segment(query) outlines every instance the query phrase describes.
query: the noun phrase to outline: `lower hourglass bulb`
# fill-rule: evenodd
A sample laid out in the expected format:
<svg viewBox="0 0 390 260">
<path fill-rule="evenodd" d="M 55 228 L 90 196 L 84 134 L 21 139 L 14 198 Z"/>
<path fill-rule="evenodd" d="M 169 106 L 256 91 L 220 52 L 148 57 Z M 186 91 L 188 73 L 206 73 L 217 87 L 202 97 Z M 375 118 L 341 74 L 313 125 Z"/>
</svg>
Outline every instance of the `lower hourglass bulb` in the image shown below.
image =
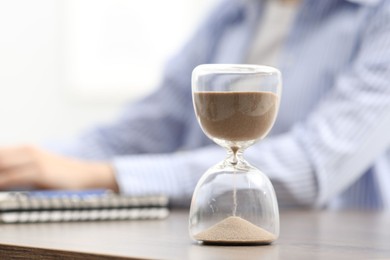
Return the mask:
<svg viewBox="0 0 390 260">
<path fill-rule="evenodd" d="M 279 234 L 279 215 L 277 201 L 273 187 L 267 176 L 244 160 L 242 156 L 243 151 L 257 140 L 262 138 L 266 135 L 274 121 L 277 108 L 277 96 L 271 93 L 261 92 L 199 92 L 194 94 L 194 101 L 197 117 L 205 133 L 218 144 L 228 149 L 228 157 L 223 161 L 212 167 L 202 176 L 197 185 L 191 203 L 189 228 L 191 237 L 197 241 L 205 243 L 238 244 L 268 244 L 276 240 Z M 225 117 L 219 121 L 216 116 Z M 226 109 L 220 109 L 220 105 Z M 211 103 L 214 107 L 210 108 Z"/>
</svg>

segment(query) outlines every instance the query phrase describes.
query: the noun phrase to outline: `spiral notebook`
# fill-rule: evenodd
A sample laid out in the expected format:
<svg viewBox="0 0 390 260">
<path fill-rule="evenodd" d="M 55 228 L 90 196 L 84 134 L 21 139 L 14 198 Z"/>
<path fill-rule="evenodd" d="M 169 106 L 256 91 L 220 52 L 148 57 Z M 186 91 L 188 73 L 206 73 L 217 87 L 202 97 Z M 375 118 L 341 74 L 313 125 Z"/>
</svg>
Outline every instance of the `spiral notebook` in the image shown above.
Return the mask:
<svg viewBox="0 0 390 260">
<path fill-rule="evenodd" d="M 0 223 L 18 223 L 41 222 L 89 221 L 110 220 L 161 219 L 167 217 L 169 213 L 168 206 L 168 198 L 164 196 L 147 196 L 137 197 L 117 194 L 111 191 L 105 190 L 85 190 L 83 191 L 36 191 L 0 192 Z"/>
</svg>

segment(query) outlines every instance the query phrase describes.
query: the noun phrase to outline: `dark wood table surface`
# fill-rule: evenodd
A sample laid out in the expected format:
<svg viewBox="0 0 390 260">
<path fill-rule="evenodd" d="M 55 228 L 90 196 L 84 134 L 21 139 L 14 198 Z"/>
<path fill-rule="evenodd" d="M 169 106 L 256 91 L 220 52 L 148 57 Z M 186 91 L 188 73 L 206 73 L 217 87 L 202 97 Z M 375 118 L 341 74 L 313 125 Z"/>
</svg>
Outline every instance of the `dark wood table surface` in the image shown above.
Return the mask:
<svg viewBox="0 0 390 260">
<path fill-rule="evenodd" d="M 206 246 L 195 243 L 188 236 L 188 211 L 173 211 L 166 220 L 146 221 L 81 222 L 67 223 L 11 224 L 0 224 L 0 259 L 20 258 L 27 259 L 103 259 L 107 258 L 122 259 L 317 259 L 390 259 L 390 213 L 353 211 L 339 212 L 317 211 L 282 211 L 281 216 L 281 234 L 278 240 L 267 246 Z"/>
</svg>

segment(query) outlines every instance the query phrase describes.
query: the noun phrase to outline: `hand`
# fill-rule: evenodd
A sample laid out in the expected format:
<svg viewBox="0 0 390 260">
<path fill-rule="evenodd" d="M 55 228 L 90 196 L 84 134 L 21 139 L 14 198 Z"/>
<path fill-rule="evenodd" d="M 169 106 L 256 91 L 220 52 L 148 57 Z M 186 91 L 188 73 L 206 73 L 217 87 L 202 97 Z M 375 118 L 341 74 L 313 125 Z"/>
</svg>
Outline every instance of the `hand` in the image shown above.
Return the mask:
<svg viewBox="0 0 390 260">
<path fill-rule="evenodd" d="M 73 159 L 47 152 L 34 146 L 17 146 L 13 147 L 0 148 L 0 189 L 16 187 L 30 187 L 38 189 L 77 189 L 100 188 L 107 188 L 118 192 L 118 187 L 115 178 L 113 170 L 109 163 L 101 162 L 92 162 Z"/>
</svg>

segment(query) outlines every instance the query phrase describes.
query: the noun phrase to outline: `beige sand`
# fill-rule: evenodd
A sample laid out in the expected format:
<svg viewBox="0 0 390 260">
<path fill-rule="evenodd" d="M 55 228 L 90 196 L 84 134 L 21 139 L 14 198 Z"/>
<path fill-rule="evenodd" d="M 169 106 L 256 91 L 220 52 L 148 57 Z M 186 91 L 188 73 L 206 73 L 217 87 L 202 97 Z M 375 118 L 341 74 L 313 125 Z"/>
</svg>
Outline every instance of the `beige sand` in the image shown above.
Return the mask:
<svg viewBox="0 0 390 260">
<path fill-rule="evenodd" d="M 212 226 L 206 230 L 195 235 L 195 239 L 208 243 L 245 244 L 257 243 L 260 244 L 266 244 L 270 243 L 276 239 L 275 235 L 255 225 L 244 219 L 235 216 L 231 216 Z"/>
</svg>

